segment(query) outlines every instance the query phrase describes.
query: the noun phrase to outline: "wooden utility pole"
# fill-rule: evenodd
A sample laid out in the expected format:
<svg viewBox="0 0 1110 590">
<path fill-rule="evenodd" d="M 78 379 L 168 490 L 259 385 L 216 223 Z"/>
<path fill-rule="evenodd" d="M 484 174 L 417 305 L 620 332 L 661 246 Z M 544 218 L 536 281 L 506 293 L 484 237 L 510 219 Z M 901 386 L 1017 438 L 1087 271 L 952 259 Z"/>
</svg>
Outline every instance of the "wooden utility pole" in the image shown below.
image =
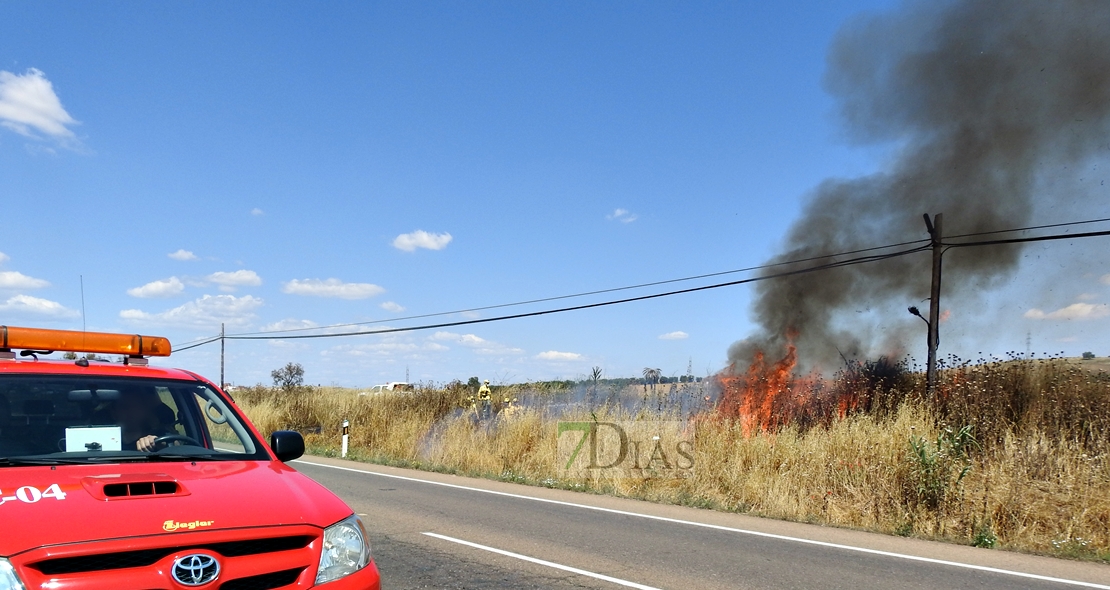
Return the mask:
<svg viewBox="0 0 1110 590">
<path fill-rule="evenodd" d="M 931 397 L 935 392 L 937 377 L 937 351 L 939 344 L 940 303 L 943 247 L 942 240 L 942 214 L 937 213 L 931 221 L 928 213 L 923 216 L 931 238 L 932 250 L 932 273 L 928 327 L 927 387 L 927 395 Z"/>
<path fill-rule="evenodd" d="M 225 328 L 224 323 L 221 323 L 221 328 L 220 341 L 221 345 L 220 366 L 220 389 L 222 390 L 226 388 L 225 375 L 224 377 L 225 360 L 224 362 L 225 354 Z"/>
</svg>

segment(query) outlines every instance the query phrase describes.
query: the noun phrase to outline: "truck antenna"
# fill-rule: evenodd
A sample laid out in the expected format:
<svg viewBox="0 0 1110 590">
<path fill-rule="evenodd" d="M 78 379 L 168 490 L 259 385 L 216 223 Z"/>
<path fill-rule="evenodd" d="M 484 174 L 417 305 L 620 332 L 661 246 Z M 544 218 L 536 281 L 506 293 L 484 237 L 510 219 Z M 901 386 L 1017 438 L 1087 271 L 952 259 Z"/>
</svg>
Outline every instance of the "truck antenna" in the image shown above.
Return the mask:
<svg viewBox="0 0 1110 590">
<path fill-rule="evenodd" d="M 85 332 L 87 331 L 86 325 L 85 308 L 85 303 L 83 285 L 83 275 L 79 275 L 80 284 L 81 306 L 82 327 L 82 331 Z"/>
</svg>

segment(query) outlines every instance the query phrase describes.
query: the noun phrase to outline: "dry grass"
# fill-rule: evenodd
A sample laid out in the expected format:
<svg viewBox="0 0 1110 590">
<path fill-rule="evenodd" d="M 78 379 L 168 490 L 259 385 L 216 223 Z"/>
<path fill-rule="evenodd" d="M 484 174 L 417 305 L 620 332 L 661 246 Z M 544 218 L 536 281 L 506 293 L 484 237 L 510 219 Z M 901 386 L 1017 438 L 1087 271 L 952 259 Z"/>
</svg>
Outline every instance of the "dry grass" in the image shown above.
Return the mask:
<svg viewBox="0 0 1110 590">
<path fill-rule="evenodd" d="M 637 409 L 610 403 L 593 407 L 544 404 L 553 392 L 511 391 L 530 402 L 483 423 L 473 418 L 463 387 L 425 388 L 413 394 L 360 397 L 351 390 L 315 387 L 283 392 L 260 386 L 237 394 L 239 403 L 263 433 L 288 427 L 301 430 L 314 451 L 333 455 L 338 447 L 340 422 L 346 417 L 352 424 L 352 458 L 768 516 L 1051 555 L 1110 561 L 1110 377 L 1065 361 L 994 360 L 972 364 L 948 360 L 936 397 L 926 400 L 919 374 L 886 366 L 879 373 L 859 365 L 806 392 L 816 400 L 798 421 L 772 431 L 745 432 L 740 421 L 723 419 L 711 411 L 691 412 L 689 406 L 660 406 L 653 400 Z M 691 478 L 561 479 L 557 454 L 557 420 L 682 420 L 693 432 L 696 462 Z M 856 410 L 841 413 L 837 398 L 851 395 Z"/>
</svg>

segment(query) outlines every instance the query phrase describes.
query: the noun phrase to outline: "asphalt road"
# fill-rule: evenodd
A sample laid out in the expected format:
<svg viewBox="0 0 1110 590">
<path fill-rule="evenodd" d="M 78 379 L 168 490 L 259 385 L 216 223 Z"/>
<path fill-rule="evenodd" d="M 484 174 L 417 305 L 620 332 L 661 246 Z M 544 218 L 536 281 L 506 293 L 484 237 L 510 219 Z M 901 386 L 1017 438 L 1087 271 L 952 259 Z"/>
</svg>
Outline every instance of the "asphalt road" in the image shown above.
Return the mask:
<svg viewBox="0 0 1110 590">
<path fill-rule="evenodd" d="M 873 588 L 940 589 L 966 588 L 1009 589 L 1110 588 L 1110 566 L 1038 557 L 694 509 L 318 458 L 306 458 L 291 465 L 340 495 L 367 523 L 376 560 L 386 589 L 449 588 L 643 588 L 698 589 L 702 588 L 863 590 Z"/>
</svg>

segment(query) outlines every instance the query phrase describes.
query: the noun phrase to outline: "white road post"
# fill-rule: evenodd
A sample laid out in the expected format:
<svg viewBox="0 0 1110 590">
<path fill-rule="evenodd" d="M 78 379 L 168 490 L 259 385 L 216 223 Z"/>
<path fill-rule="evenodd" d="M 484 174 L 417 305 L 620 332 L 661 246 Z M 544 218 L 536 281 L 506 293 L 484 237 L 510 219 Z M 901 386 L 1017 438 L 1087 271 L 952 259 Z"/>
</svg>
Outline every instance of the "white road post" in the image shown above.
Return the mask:
<svg viewBox="0 0 1110 590">
<path fill-rule="evenodd" d="M 349 436 L 349 421 L 345 419 L 342 423 L 342 434 L 341 453 L 341 457 L 345 458 L 347 456 Z"/>
</svg>

